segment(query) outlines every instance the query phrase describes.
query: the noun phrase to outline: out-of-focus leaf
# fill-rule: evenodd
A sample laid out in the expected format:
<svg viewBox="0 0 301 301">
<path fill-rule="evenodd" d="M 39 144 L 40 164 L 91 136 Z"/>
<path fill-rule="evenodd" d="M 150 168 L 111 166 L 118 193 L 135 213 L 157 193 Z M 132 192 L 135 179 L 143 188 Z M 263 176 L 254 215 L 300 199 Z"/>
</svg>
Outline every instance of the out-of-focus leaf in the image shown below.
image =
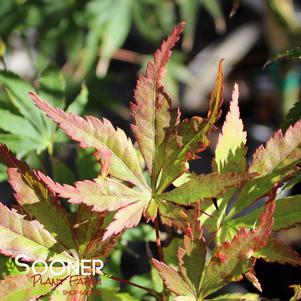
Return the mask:
<svg viewBox="0 0 301 301">
<path fill-rule="evenodd" d="M 294 105 L 289 111 L 287 115 L 282 123 L 280 127 L 283 131 L 286 131 L 289 127 L 290 126 L 296 123 L 301 117 L 301 101 L 297 101 Z"/>
<path fill-rule="evenodd" d="M 122 235 L 122 240 L 129 241 L 156 241 L 155 231 L 154 228 L 147 224 L 141 224 L 136 227 L 128 230 Z"/>
<path fill-rule="evenodd" d="M 152 266 L 151 269 L 152 288 L 159 292 L 162 292 L 164 288 L 163 282 L 162 279 L 159 274 L 158 270 L 156 269 Z"/>
<path fill-rule="evenodd" d="M 137 283 L 142 286 L 152 288 L 153 285 L 150 272 L 146 274 L 136 275 L 131 278 L 130 281 L 134 283 Z M 146 292 L 145 291 L 130 285 L 128 285 L 127 288 L 127 290 L 130 294 L 131 295 L 139 299 L 141 301 L 146 294 Z"/>
<path fill-rule="evenodd" d="M 179 249 L 178 248 L 182 245 L 182 239 L 178 238 L 180 237 L 175 237 L 169 244 L 168 246 L 163 249 L 164 253 L 164 258 L 167 264 L 176 267 L 178 263 L 177 253 L 174 251 Z"/>
<path fill-rule="evenodd" d="M 181 19 L 186 21 L 186 26 L 184 31 L 183 46 L 184 50 L 189 51 L 190 51 L 193 45 L 194 38 L 196 25 L 198 9 L 199 5 L 199 0 L 193 0 L 189 1 L 181 0 L 179 2 L 180 9 Z"/>
<path fill-rule="evenodd" d="M 95 301 L 97 300 L 106 301 L 137 301 L 141 300 L 134 297 L 127 293 L 121 293 L 115 288 L 101 288 L 100 293 L 101 299 L 98 298 L 100 297 L 95 297 Z M 92 298 L 91 301 L 94 300 L 92 296 Z"/>
<path fill-rule="evenodd" d="M 83 113 L 85 109 L 86 105 L 88 101 L 88 90 L 86 86 L 84 84 L 81 89 L 80 93 L 75 99 L 68 107 L 66 110 L 66 112 L 71 112 L 79 115 Z"/>
<path fill-rule="evenodd" d="M 201 4 L 208 12 L 213 18 L 215 22 L 215 26 L 217 31 L 221 33 L 225 32 L 226 28 L 226 24 L 223 16 L 222 9 L 221 5 L 220 0 L 200 0 Z"/>
<path fill-rule="evenodd" d="M 1 38 L 0 39 L 0 59 L 3 58 L 4 55 L 6 51 L 6 48 L 5 44 Z"/>
<path fill-rule="evenodd" d="M 300 47 L 296 47 L 298 48 L 282 51 L 284 52 L 281 52 L 272 57 L 265 63 L 263 68 L 265 68 L 265 67 L 273 62 L 278 61 L 284 59 L 290 60 L 293 59 L 300 59 L 301 57 L 301 49 Z"/>
<path fill-rule="evenodd" d="M 35 107 L 33 103 L 29 101 L 28 93 L 33 90 L 32 86 L 12 72 L 6 71 L 0 71 L 0 84 L 4 89 L 8 96 L 10 100 L 16 108 L 28 121 L 32 121 L 33 125 L 40 132 L 46 131 L 45 125 L 43 121 L 43 117 L 37 107 Z"/>
<path fill-rule="evenodd" d="M 179 105 L 180 95 L 180 87 L 179 83 L 185 84 L 189 82 L 190 76 L 191 76 L 184 63 L 184 59 L 185 59 L 181 53 L 174 51 L 169 63 L 166 67 L 166 72 L 165 76 L 163 80 L 164 85 L 171 96 L 173 100 L 173 105 L 174 107 L 178 105 Z"/>
<path fill-rule="evenodd" d="M 214 84 L 215 65 L 217 65 L 221 58 L 225 58 L 224 67 L 225 77 L 229 74 L 233 68 L 247 53 L 251 49 L 258 39 L 261 32 L 260 26 L 254 22 L 240 26 L 219 43 L 213 43 L 197 54 L 191 61 L 188 66 L 189 71 L 191 75 L 190 79 L 185 88 L 183 99 L 183 105 L 185 109 L 192 110 L 205 111 L 208 105 L 207 96 Z"/>
<path fill-rule="evenodd" d="M 65 88 L 66 84 L 63 75 L 55 65 L 50 65 L 42 72 L 41 77 L 39 81 L 39 93 L 43 98 L 48 99 L 50 103 L 56 107 L 64 108 L 65 98 Z"/>
<path fill-rule="evenodd" d="M 233 0 L 232 8 L 229 16 L 231 18 L 235 15 L 240 6 L 241 2 L 241 0 Z"/>
<path fill-rule="evenodd" d="M 301 27 L 296 14 L 295 11 L 293 1 L 289 0 L 277 1 L 279 0 L 267 0 L 267 4 L 274 14 L 279 22 L 280 23 L 286 27 L 291 33 L 295 33 L 299 31 Z"/>
<path fill-rule="evenodd" d="M 160 1 L 156 0 L 154 1 L 155 5 L 155 10 L 154 12 L 157 18 L 158 22 L 158 24 L 163 35 L 167 35 L 172 29 L 178 21 L 177 14 L 177 8 L 175 4 L 171 1 Z M 142 9 L 146 10 L 145 9 L 145 7 L 142 3 Z M 153 15 L 149 14 L 150 18 L 153 17 L 151 16 Z M 146 0 L 147 3 L 148 0 Z M 179 19 L 182 20 L 184 19 Z"/>
<path fill-rule="evenodd" d="M 0 162 L 0 182 L 1 182 L 7 179 L 6 167 L 2 164 Z"/>
<path fill-rule="evenodd" d="M 72 172 L 68 166 L 63 162 L 54 157 L 52 160 L 52 163 L 54 167 L 53 170 L 53 177 L 55 181 L 68 184 L 72 184 L 75 180 L 74 174 Z"/>
<path fill-rule="evenodd" d="M 0 142 L 8 146 L 8 148 L 12 150 L 13 152 L 17 153 L 22 157 L 30 151 L 37 150 L 39 153 L 43 148 L 40 143 L 40 141 L 34 139 L 28 138 L 24 139 L 22 136 L 11 134 L 0 134 Z"/>
<path fill-rule="evenodd" d="M 141 0 L 143 1 L 133 1 L 133 16 L 135 24 L 140 33 L 148 39 L 151 40 L 157 41 L 163 38 L 171 29 L 174 24 L 170 24 L 170 22 L 174 17 L 174 13 L 172 7 L 168 1 L 163 1 L 165 2 L 154 0 L 156 1 Z"/>
<path fill-rule="evenodd" d="M 9 111 L 0 109 L 0 128 L 5 131 L 9 133 L 21 136 L 29 137 L 30 138 L 39 140 L 40 139 L 40 135 L 31 123 L 26 119 L 18 115 L 13 114 Z"/>
<path fill-rule="evenodd" d="M 77 149 L 76 164 L 77 174 L 78 178 L 82 180 L 87 179 L 87 180 L 96 178 L 100 173 L 100 165 L 96 160 L 93 155 L 93 150 L 91 149 Z"/>
<path fill-rule="evenodd" d="M 131 21 L 131 14 L 133 2 L 132 0 L 121 0 L 111 1 L 105 0 L 103 1 L 91 1 L 88 6 L 88 10 L 92 17 L 92 21 L 91 21 L 93 28 L 98 28 L 101 40 L 100 49 L 100 59 L 96 71 L 98 76 L 104 76 L 106 73 L 108 64 L 113 54 L 124 42 L 127 36 L 130 29 Z"/>
<path fill-rule="evenodd" d="M 289 301 L 297 301 L 301 299 L 301 285 L 291 285 L 290 288 L 292 288 L 294 291 L 294 296 L 291 297 Z"/>
<path fill-rule="evenodd" d="M 74 76 L 75 80 L 79 81 L 83 79 L 87 73 L 91 68 L 95 62 L 98 52 L 98 48 L 100 39 L 99 35 L 98 30 L 94 29 L 89 31 L 86 37 L 85 46 L 81 51 L 79 55 L 78 62 L 78 64 L 74 73 Z"/>
<path fill-rule="evenodd" d="M 293 106 L 296 100 L 299 99 L 299 91 L 301 78 L 301 74 L 299 73 L 297 69 L 292 66 L 282 77 L 281 83 L 282 97 L 283 101 L 282 102 L 282 110 L 284 114 L 287 114 L 289 111 Z"/>
</svg>

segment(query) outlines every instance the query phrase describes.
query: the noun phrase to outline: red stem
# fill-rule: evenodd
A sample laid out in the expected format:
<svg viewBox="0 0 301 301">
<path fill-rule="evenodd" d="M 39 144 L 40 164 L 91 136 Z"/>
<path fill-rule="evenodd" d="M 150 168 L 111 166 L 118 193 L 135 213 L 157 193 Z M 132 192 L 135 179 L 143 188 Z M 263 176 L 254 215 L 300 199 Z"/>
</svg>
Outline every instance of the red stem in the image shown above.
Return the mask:
<svg viewBox="0 0 301 301">
<path fill-rule="evenodd" d="M 143 61 L 143 55 L 140 54 L 136 52 L 124 49 L 117 49 L 113 55 L 112 56 L 113 59 L 122 61 L 126 62 L 140 65 Z"/>
<path fill-rule="evenodd" d="M 159 229 L 158 220 L 158 216 L 157 216 L 154 221 L 155 228 L 156 234 L 156 240 L 158 255 L 160 261 L 163 262 L 164 262 L 164 257 L 161 243 Z"/>
<path fill-rule="evenodd" d="M 114 276 L 104 273 L 103 272 L 103 276 L 107 277 L 111 279 L 119 282 L 125 284 L 131 285 L 138 288 L 142 289 L 146 291 L 152 295 L 158 298 L 160 298 L 160 294 L 156 291 L 150 288 L 139 285 L 128 280 L 124 279 Z"/>
</svg>

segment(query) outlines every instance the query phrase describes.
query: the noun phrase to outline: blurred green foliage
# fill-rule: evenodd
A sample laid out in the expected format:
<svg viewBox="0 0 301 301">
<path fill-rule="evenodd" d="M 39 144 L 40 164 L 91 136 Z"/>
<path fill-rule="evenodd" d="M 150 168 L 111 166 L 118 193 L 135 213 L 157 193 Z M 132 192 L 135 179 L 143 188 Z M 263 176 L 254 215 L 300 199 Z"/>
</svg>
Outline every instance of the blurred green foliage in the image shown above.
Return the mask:
<svg viewBox="0 0 301 301">
<path fill-rule="evenodd" d="M 41 74 L 37 83 L 32 85 L 17 75 L 9 71 L 0 71 L 0 82 L 3 92 L 0 104 L 0 141 L 5 144 L 20 157 L 27 157 L 38 155 L 45 150 L 52 156 L 54 145 L 58 143 L 66 142 L 67 138 L 61 133 L 53 123 L 35 107 L 28 94 L 29 91 L 36 91 L 43 97 L 47 99 L 57 107 L 61 108 L 65 108 L 70 112 L 79 113 L 83 112 L 86 104 L 88 95 L 87 89 L 84 85 L 79 95 L 66 108 L 65 100 L 65 83 L 64 78 L 60 71 L 54 66 L 48 66 Z M 0 179 L 5 179 L 5 174 L 1 173 L 2 167 L 0 168 Z"/>
<path fill-rule="evenodd" d="M 58 56 L 63 56 L 66 62 L 65 69 L 77 81 L 82 80 L 90 69 L 94 67 L 97 59 L 98 61 L 96 71 L 99 76 L 105 76 L 109 62 L 115 51 L 123 45 L 133 25 L 142 37 L 151 41 L 160 41 L 168 34 L 178 21 L 177 12 L 179 11 L 181 19 L 187 22 L 183 44 L 184 48 L 188 50 L 192 48 L 197 18 L 198 8 L 202 7 L 208 11 L 214 19 L 218 31 L 225 31 L 225 25 L 220 0 L 182 0 L 178 1 L 164 0 L 69 0 L 65 1 L 57 0 L 7 0 L 0 2 L 0 36 L 10 46 L 12 34 L 18 34 L 23 40 L 25 45 L 29 46 L 32 41 L 37 49 L 37 66 L 40 71 L 51 61 L 57 60 Z"/>
</svg>

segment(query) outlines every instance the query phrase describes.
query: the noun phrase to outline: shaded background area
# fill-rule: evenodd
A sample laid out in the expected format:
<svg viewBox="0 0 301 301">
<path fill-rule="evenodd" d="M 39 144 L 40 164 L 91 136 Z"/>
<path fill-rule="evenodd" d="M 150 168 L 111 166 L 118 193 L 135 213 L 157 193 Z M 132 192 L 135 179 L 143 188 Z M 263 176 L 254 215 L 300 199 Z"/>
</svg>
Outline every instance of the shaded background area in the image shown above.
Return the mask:
<svg viewBox="0 0 301 301">
<path fill-rule="evenodd" d="M 219 124 L 221 126 L 227 111 L 234 83 L 239 83 L 241 113 L 248 135 L 248 157 L 250 158 L 256 147 L 265 142 L 278 127 L 288 111 L 300 97 L 300 62 L 296 60 L 282 60 L 263 67 L 268 58 L 281 51 L 301 45 L 301 1 L 279 0 L 243 0 L 239 1 L 223 0 L 70 0 L 63 1 L 57 0 L 2 0 L 0 4 L 0 44 L 1 68 L 12 71 L 39 89 L 62 99 L 61 106 L 66 108 L 78 96 L 84 84 L 89 92 L 86 100 L 79 102 L 79 113 L 107 117 L 114 125 L 123 128 L 130 136 L 129 123 L 129 104 L 133 99 L 133 91 L 138 73 L 143 69 L 149 57 L 179 21 L 185 20 L 187 24 L 184 36 L 174 52 L 167 71 L 166 86 L 174 100 L 174 104 L 181 107 L 184 115 L 205 114 L 208 108 L 209 94 L 214 82 L 218 63 L 221 58 L 225 58 L 224 112 Z M 59 182 L 71 183 L 75 179 L 93 178 L 98 171 L 94 160 L 87 162 L 88 154 L 84 151 L 78 151 L 75 146 L 58 134 L 41 134 L 39 142 L 28 148 L 28 139 L 17 130 L 13 132 L 0 121 L 0 141 L 5 143 L 33 166 L 45 170 Z M 289 284 L 300 283 L 301 269 L 258 261 L 255 269 L 263 288 L 263 296 L 288 300 L 291 293 L 288 288 Z M 111 269 L 127 278 L 134 276 L 140 281 L 146 281 L 136 275 L 146 273 L 149 268 L 146 254 L 153 249 L 153 243 L 138 240 L 146 234 L 142 231 L 138 236 L 133 235 L 126 240 L 126 247 L 119 249 L 112 261 L 117 264 Z M 192 163 L 192 168 L 199 173 L 210 171 L 214 147 L 219 131 L 212 134 L 212 148 L 201 154 L 201 159 Z M 297 227 L 277 233 L 278 238 L 290 243 L 301 253 L 301 227 Z M 8 101 L 6 82 L 0 76 L 0 107 L 24 119 L 28 118 Z M 1 199 L 7 203 L 11 202 L 11 193 L 6 182 L 5 169 L 0 165 Z M 255 291 L 247 282 L 239 283 L 239 289 Z M 24 84 L 19 82 L 13 87 L 25 89 Z M 25 95 L 20 101 L 29 102 Z M 117 268 L 121 260 L 121 270 Z M 296 193 L 301 187 L 295 187 Z M 237 11 L 233 12 L 233 4 Z"/>
</svg>

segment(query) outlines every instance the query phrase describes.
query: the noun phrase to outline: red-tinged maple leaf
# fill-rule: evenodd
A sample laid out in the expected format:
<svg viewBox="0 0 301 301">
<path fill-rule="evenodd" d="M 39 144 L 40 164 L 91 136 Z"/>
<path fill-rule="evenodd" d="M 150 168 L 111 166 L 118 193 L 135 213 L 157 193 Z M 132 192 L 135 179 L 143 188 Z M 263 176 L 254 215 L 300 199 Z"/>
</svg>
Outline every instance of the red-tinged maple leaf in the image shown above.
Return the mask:
<svg viewBox="0 0 301 301">
<path fill-rule="evenodd" d="M 271 236 L 271 237 L 268 238 L 267 243 L 264 247 L 258 250 L 254 253 L 254 257 L 257 258 L 261 258 L 268 262 L 277 262 L 281 264 L 289 264 L 295 266 L 301 266 L 301 258 L 299 254 L 289 245 Z"/>
<path fill-rule="evenodd" d="M 164 87 L 162 81 L 165 70 L 165 67 L 169 60 L 171 55 L 171 50 L 179 39 L 180 35 L 184 28 L 185 23 L 183 22 L 176 27 L 168 38 L 154 54 L 154 60 L 148 62 L 145 75 L 140 75 L 138 79 L 134 97 L 136 102 L 131 104 L 131 113 L 133 117 L 134 123 L 132 127 L 135 136 L 149 172 L 152 178 L 153 183 L 156 184 L 157 178 L 159 174 L 162 163 L 159 156 L 162 156 L 163 144 L 166 138 L 168 131 L 175 126 L 175 121 L 171 113 L 171 100 L 169 95 L 164 91 Z"/>
<path fill-rule="evenodd" d="M 108 239 L 102 239 L 106 231 L 103 226 L 106 222 L 105 221 L 106 213 L 101 213 L 90 210 L 92 208 L 80 203 L 73 226 L 78 246 L 78 250 L 80 257 L 92 258 L 98 255 L 106 258 L 110 255 L 116 244 L 120 235 L 113 235 Z"/>
<path fill-rule="evenodd" d="M 261 292 L 262 292 L 262 288 L 260 283 L 255 274 L 254 265 L 255 267 L 256 259 L 253 260 L 253 265 L 251 269 L 247 272 L 244 274 L 247 280 L 252 284 L 253 284 L 254 287 Z"/>
<path fill-rule="evenodd" d="M 190 288 L 188 284 L 178 272 L 173 268 L 168 266 L 162 262 L 160 262 L 155 259 L 153 259 L 153 263 L 154 265 L 157 269 L 167 288 L 178 296 L 183 296 L 194 297 L 194 295 Z"/>
<path fill-rule="evenodd" d="M 162 193 L 168 184 L 180 175 L 186 168 L 187 160 L 195 157 L 197 152 L 209 145 L 207 136 L 221 113 L 223 75 L 221 62 L 219 66 L 216 84 L 211 94 L 210 107 L 207 119 L 196 117 L 180 122 L 178 110 L 171 110 L 171 100 L 165 91 L 162 83 L 165 67 L 171 55 L 171 48 L 175 46 L 184 27 L 184 23 L 180 23 L 156 52 L 153 60 L 148 63 L 145 77 L 141 75 L 138 80 L 135 92 L 135 102 L 131 106 L 132 115 L 134 120 L 133 130 L 150 175 L 150 186 L 144 180 L 135 149 L 123 131 L 119 129 L 115 130 L 109 121 L 105 119 L 101 120 L 90 116 L 83 118 L 71 113 L 66 113 L 42 100 L 37 95 L 30 93 L 36 105 L 64 130 L 67 135 L 79 142 L 82 148 L 94 147 L 96 151 L 96 158 L 100 159 L 103 167 L 102 176 L 92 181 L 84 181 L 76 182 L 73 186 L 56 184 L 48 178 L 47 185 L 61 197 L 66 198 L 72 203 L 90 205 L 94 211 L 117 211 L 114 217 L 114 221 L 108 227 L 104 238 L 114 235 L 125 229 L 137 225 L 143 215 L 148 219 L 154 220 L 162 207 L 163 221 L 178 227 L 180 223 L 167 214 L 166 203 L 171 202 L 184 205 L 189 205 L 206 198 L 214 198 L 224 192 L 228 187 L 239 186 L 243 182 L 250 178 L 250 174 L 231 173 L 222 175 L 214 174 L 195 176 L 191 176 L 188 182 L 170 192 Z M 170 141 L 174 141 L 174 148 L 170 150 Z M 133 184 L 140 189 L 129 187 L 129 183 Z M 189 194 L 182 193 L 187 189 L 191 190 Z M 159 174 L 161 179 L 159 184 L 158 179 Z"/>
<path fill-rule="evenodd" d="M 222 128 L 222 132 L 219 136 L 217 145 L 215 151 L 215 158 L 216 168 L 218 172 L 243 172 L 246 170 L 245 147 L 247 135 L 243 128 L 243 123 L 241 119 L 240 120 L 240 115 L 238 103 L 239 93 L 238 85 L 235 83 L 232 95 L 232 99 L 230 103 L 230 107 L 224 123 Z"/>
<path fill-rule="evenodd" d="M 0 203 L 0 231 L 1 235 L 0 246 L 0 253 L 9 256 L 15 256 L 23 254 L 27 256 L 29 261 L 33 261 L 39 259 L 46 260 L 46 259 L 72 260 L 72 258 L 65 250 L 64 246 L 60 245 L 53 235 L 46 230 L 42 224 L 35 220 L 31 221 L 26 220 L 22 215 L 18 214 L 15 210 L 11 210 Z"/>
<path fill-rule="evenodd" d="M 178 296 L 176 300 L 200 300 L 213 293 L 229 282 L 240 280 L 244 275 L 261 291 L 260 284 L 255 275 L 253 269 L 255 263 L 254 252 L 264 247 L 272 230 L 273 220 L 273 215 L 275 207 L 275 189 L 271 193 L 269 199 L 266 203 L 264 211 L 260 218 L 259 226 L 255 229 L 249 230 L 241 228 L 233 239 L 225 242 L 214 250 L 211 258 L 206 261 L 206 244 L 201 234 L 199 219 L 200 209 L 196 206 L 194 218 L 191 227 L 193 235 L 188 236 L 184 236 L 183 247 L 178 248 L 178 255 L 179 267 L 178 271 L 175 269 L 155 260 L 153 262 L 165 284 L 167 288 Z M 178 287 L 176 281 L 182 284 Z"/>
<path fill-rule="evenodd" d="M 298 166 L 301 160 L 301 137 L 300 133 L 301 127 L 301 120 L 291 126 L 290 126 L 284 134 L 279 130 L 269 139 L 265 146 L 261 145 L 254 154 L 252 161 L 249 167 L 249 172 L 253 172 L 258 173 L 256 177 L 245 185 L 240 192 L 235 203 L 229 213 L 229 217 L 232 217 L 251 205 L 263 196 L 267 195 L 275 183 L 282 183 L 289 180 L 298 170 Z"/>
<path fill-rule="evenodd" d="M 92 116 L 87 116 L 84 118 L 72 113 L 66 113 L 62 110 L 58 108 L 55 108 L 48 103 L 42 100 L 35 93 L 30 93 L 31 96 L 36 105 L 43 111 L 55 122 L 60 126 L 69 137 L 76 141 L 80 142 L 80 146 L 84 148 L 94 147 L 96 149 L 97 159 L 101 159 L 104 164 L 107 164 L 107 161 L 110 160 L 110 166 L 109 171 L 110 175 L 122 180 L 133 183 L 143 190 L 147 189 L 137 155 L 133 145 L 130 139 L 126 137 L 124 131 L 119 128 L 115 129 L 112 125 L 110 121 L 106 119 L 100 120 Z"/>
<path fill-rule="evenodd" d="M 15 192 L 14 195 L 16 200 L 29 217 L 37 220 L 47 228 L 47 230 L 53 234 L 59 242 L 69 249 L 75 249 L 76 245 L 74 242 L 74 238 L 70 223 L 69 223 L 65 209 L 61 206 L 59 201 L 53 191 L 49 190 L 45 183 L 43 181 L 44 175 L 40 172 L 30 169 L 28 165 L 24 162 L 19 161 L 7 148 L 5 145 L 0 144 L 0 156 L 8 168 L 8 176 L 9 182 Z"/>
<path fill-rule="evenodd" d="M 246 133 L 244 130 L 243 123 L 240 117 L 240 113 L 238 104 L 239 92 L 238 84 L 235 84 L 233 89 L 232 98 L 228 112 L 220 134 L 218 140 L 215 151 L 215 157 L 212 165 L 214 170 L 220 173 L 235 172 L 246 172 L 247 167 L 246 156 Z M 219 211 L 209 212 L 211 217 L 210 219 L 206 218 L 206 223 L 211 225 L 211 231 L 217 231 L 226 215 L 226 211 L 228 204 L 238 189 L 234 188 L 228 190 L 225 194 L 221 195 L 216 201 Z M 220 243 L 222 239 L 223 231 L 218 231 L 216 239 L 216 243 Z M 203 216 L 201 221 L 205 222 L 205 216 Z M 208 207 L 206 211 L 210 211 Z"/>
<path fill-rule="evenodd" d="M 218 290 L 230 281 L 236 281 L 241 280 L 243 274 L 247 273 L 252 269 L 253 263 L 252 256 L 253 258 L 255 252 L 266 245 L 267 239 L 271 232 L 274 219 L 273 220 L 273 215 L 275 207 L 275 191 L 270 194 L 269 200 L 266 202 L 264 211 L 261 216 L 259 226 L 255 229 L 250 230 L 243 228 L 241 228 L 231 241 L 226 241 L 220 245 L 214 253 L 207 267 L 203 283 L 201 285 L 202 297 L 206 296 Z"/>
<path fill-rule="evenodd" d="M 103 236 L 103 240 L 105 240 L 111 236 L 119 233 L 125 229 L 134 227 L 139 223 L 151 200 L 151 195 L 147 192 L 142 192 L 128 187 L 115 179 L 107 177 L 106 179 L 97 178 L 92 181 L 91 180 L 79 181 L 73 184 L 75 186 L 67 185 L 62 185 L 53 181 L 48 176 L 45 180 L 49 188 L 57 193 L 60 197 L 68 199 L 70 203 L 79 204 L 84 204 L 88 206 L 93 210 L 97 212 L 113 211 L 117 211 L 114 217 L 114 221 L 107 227 L 107 231 Z"/>
<path fill-rule="evenodd" d="M 200 206 L 198 202 L 195 207 L 192 221 L 189 224 L 186 230 L 186 233 L 183 240 L 183 247 L 178 247 L 178 253 L 179 271 L 189 285 L 191 289 L 196 297 L 198 296 L 200 287 L 201 279 L 204 269 L 206 261 L 206 245 L 205 241 L 203 237 L 203 233 L 199 219 L 200 213 Z"/>
<path fill-rule="evenodd" d="M 207 119 L 196 116 L 189 119 L 185 119 L 179 123 L 171 134 L 167 136 L 167 140 L 165 143 L 163 156 L 164 158 L 161 173 L 161 179 L 159 184 L 157 190 L 161 192 L 173 182 L 177 178 L 186 171 L 188 170 L 187 161 L 198 158 L 197 154 L 207 148 L 210 143 L 207 135 L 214 129 L 214 125 L 221 115 L 221 107 L 223 100 L 223 59 L 219 65 L 215 86 L 212 91 Z"/>
<path fill-rule="evenodd" d="M 185 297 L 189 300 L 197 300 L 199 292 L 199 288 L 206 261 L 206 245 L 202 235 L 202 229 L 199 221 L 200 209 L 199 203 L 197 204 L 194 210 L 193 216 L 191 221 L 189 221 L 184 238 L 182 246 L 178 248 L 178 254 L 179 269 L 178 271 L 173 268 L 168 266 L 162 262 L 153 259 L 153 263 L 168 289 L 170 290 L 178 296 L 176 300 L 186 300 Z M 178 287 L 177 282 L 181 284 Z"/>
<path fill-rule="evenodd" d="M 262 145 L 257 149 L 253 156 L 253 159 L 249 169 L 251 172 L 255 172 L 261 175 L 265 175 L 271 172 L 276 169 L 281 169 L 291 164 L 296 164 L 300 162 L 301 152 L 300 142 L 301 142 L 300 134 L 301 126 L 301 120 L 291 126 L 290 126 L 284 135 L 280 129 L 275 133 L 271 139 L 267 142 L 265 147 Z"/>
<path fill-rule="evenodd" d="M 26 216 L 20 214 L 15 210 L 0 204 L 0 231 L 1 235 L 0 246 L 0 253 L 10 257 L 27 256 L 27 261 L 42 260 L 50 262 L 57 260 L 64 262 L 75 263 L 79 259 L 103 257 L 109 256 L 117 241 L 117 235 L 113 235 L 108 239 L 103 240 L 104 230 L 104 215 L 97 212 L 92 212 L 90 208 L 81 203 L 74 224 L 68 217 L 58 198 L 51 189 L 52 181 L 43 173 L 30 169 L 26 163 L 18 160 L 5 146 L 0 144 L 0 156 L 8 167 L 9 182 L 13 189 L 15 197 L 20 207 Z M 18 285 L 15 292 L 10 291 L 16 283 L 11 275 L 0 281 L 0 296 L 9 294 L 11 300 L 23 297 L 27 300 L 51 293 L 50 300 L 56 300 L 58 295 L 63 296 L 63 292 L 60 291 L 61 287 L 57 289 L 55 285 L 46 286 L 39 282 L 33 288 L 31 274 L 17 277 Z M 72 297 L 67 300 L 74 301 L 85 301 L 88 296 Z M 80 289 L 89 289 L 91 286 L 84 284 Z M 59 275 L 69 277 L 73 276 L 65 273 Z M 47 278 L 53 278 L 52 274 L 48 276 L 42 275 Z"/>
<path fill-rule="evenodd" d="M 132 128 L 142 157 L 122 130 L 114 127 L 107 119 L 98 119 L 91 116 L 81 117 L 54 107 L 31 92 L 34 103 L 70 137 L 79 143 L 81 148 L 94 148 L 94 156 L 101 165 L 101 174 L 93 180 L 76 181 L 73 185 L 59 184 L 41 172 L 30 169 L 25 163 L 20 161 L 1 144 L 0 155 L 8 167 L 9 181 L 14 190 L 16 199 L 19 204 L 18 212 L 0 204 L 0 232 L 3 239 L 0 243 L 0 253 L 15 257 L 21 252 L 31 259 L 54 259 L 71 260 L 109 256 L 123 230 L 137 226 L 142 217 L 155 222 L 158 253 L 161 261 L 152 260 L 165 284 L 162 294 L 150 288 L 143 288 L 156 297 L 170 297 L 175 294 L 175 301 L 199 301 L 223 287 L 227 283 L 240 280 L 244 276 L 260 291 L 261 285 L 255 275 L 254 268 L 257 257 L 267 261 L 300 265 L 300 257 L 294 250 L 270 236 L 270 231 L 292 226 L 300 221 L 300 196 L 276 200 L 276 191 L 280 184 L 297 172 L 301 158 L 300 137 L 301 121 L 288 128 L 285 134 L 279 131 L 263 146 L 258 148 L 249 167 L 246 162 L 246 137 L 238 106 L 238 85 L 234 86 L 230 108 L 217 143 L 212 173 L 197 175 L 189 171 L 189 161 L 198 158 L 200 153 L 211 144 L 208 136 L 215 128 L 215 124 L 220 117 L 223 98 L 223 60 L 219 63 L 215 86 L 212 92 L 207 116 L 203 118 L 199 116 L 181 120 L 180 109 L 172 109 L 172 101 L 162 84 L 165 69 L 171 55 L 171 50 L 179 39 L 185 23 L 180 23 L 163 43 L 147 66 L 145 75 L 139 75 L 131 109 L 133 121 Z M 164 224 L 175 227 L 184 237 L 176 258 L 171 259 L 163 255 L 158 224 L 158 214 Z M 56 293 L 64 294 L 66 283 L 52 290 L 31 291 L 25 298 L 31 301 L 46 294 L 53 301 L 62 299 Z M 269 196 L 265 206 L 238 218 L 236 214 L 264 196 Z M 228 294 L 212 300 L 259 300 L 256 294 Z M 0 296 L 6 296 L 16 284 L 9 276 L 0 283 Z M 71 220 L 60 203 L 60 198 L 68 199 L 70 203 L 79 205 L 77 213 L 71 213 Z M 28 277 L 21 277 L 19 286 L 21 293 L 28 290 Z M 75 290 L 91 290 L 92 284 L 71 286 Z M 69 296 L 63 300 L 86 301 L 86 296 Z M 227 206 L 232 198 L 235 204 L 228 214 Z M 173 263 L 178 260 L 178 269 L 168 266 L 169 261 Z M 295 285 L 295 299 L 299 297 L 300 287 Z M 208 242 L 203 236 L 203 227 L 208 235 Z M 212 201 L 220 206 L 217 213 Z M 12 294 L 11 299 L 19 295 Z"/>
</svg>

